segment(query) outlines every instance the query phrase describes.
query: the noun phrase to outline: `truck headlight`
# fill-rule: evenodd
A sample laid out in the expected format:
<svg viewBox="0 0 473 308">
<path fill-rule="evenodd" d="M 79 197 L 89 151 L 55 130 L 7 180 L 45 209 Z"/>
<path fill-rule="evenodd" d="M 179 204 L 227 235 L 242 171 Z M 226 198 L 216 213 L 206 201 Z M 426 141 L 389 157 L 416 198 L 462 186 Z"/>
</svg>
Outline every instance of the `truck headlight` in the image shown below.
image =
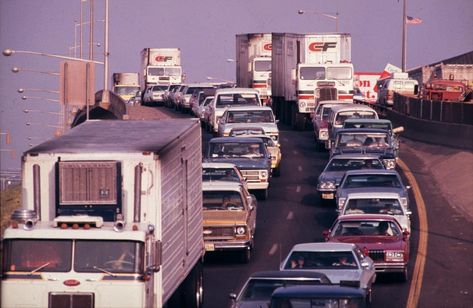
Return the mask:
<svg viewBox="0 0 473 308">
<path fill-rule="evenodd" d="M 306 107 L 306 103 L 303 101 L 299 101 L 299 108 L 305 108 Z"/>
<path fill-rule="evenodd" d="M 402 251 L 386 251 L 385 256 L 385 260 L 388 261 L 403 261 L 404 259 L 404 252 Z"/>
<path fill-rule="evenodd" d="M 235 234 L 238 235 L 244 235 L 246 232 L 246 228 L 242 226 L 238 227 L 236 227 L 235 230 Z"/>
<path fill-rule="evenodd" d="M 321 129 L 319 132 L 319 139 L 328 139 L 328 131 L 325 129 Z"/>
<path fill-rule="evenodd" d="M 322 182 L 318 184 L 318 188 L 321 189 L 328 189 L 333 190 L 337 187 L 336 186 L 334 182 L 327 181 L 329 182 Z"/>
</svg>

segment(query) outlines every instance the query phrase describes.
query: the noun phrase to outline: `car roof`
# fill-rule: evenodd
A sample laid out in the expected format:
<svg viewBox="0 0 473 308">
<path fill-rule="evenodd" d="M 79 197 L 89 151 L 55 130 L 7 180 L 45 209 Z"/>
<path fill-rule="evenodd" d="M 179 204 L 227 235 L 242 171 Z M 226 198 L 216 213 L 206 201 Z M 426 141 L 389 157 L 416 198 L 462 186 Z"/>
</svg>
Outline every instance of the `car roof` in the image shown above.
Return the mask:
<svg viewBox="0 0 473 308">
<path fill-rule="evenodd" d="M 387 119 L 377 119 L 359 118 L 349 118 L 345 120 L 344 123 L 356 122 L 357 123 L 387 123 L 391 124 L 391 121 Z"/>
<path fill-rule="evenodd" d="M 361 154 L 357 153 L 359 154 L 338 154 L 333 156 L 330 160 L 335 159 L 379 159 L 379 155 L 375 154 L 371 154 L 367 153 L 365 154 Z"/>
<path fill-rule="evenodd" d="M 365 169 L 361 170 L 350 170 L 346 171 L 345 175 L 347 176 L 350 175 L 367 175 L 365 174 L 372 175 L 398 175 L 398 172 L 394 169 Z"/>
<path fill-rule="evenodd" d="M 294 245 L 291 251 L 352 251 L 356 246 L 356 245 L 352 243 L 318 242 L 311 242 L 309 243 L 302 243 Z"/>
<path fill-rule="evenodd" d="M 342 111 L 347 110 L 365 110 L 374 111 L 376 112 L 373 108 L 365 105 L 359 104 L 342 104 L 339 106 L 335 106 L 331 109 L 335 112 L 342 110 Z"/>
<path fill-rule="evenodd" d="M 336 221 L 356 221 L 361 220 L 380 221 L 384 221 L 388 220 L 389 221 L 398 222 L 398 220 L 394 216 L 387 214 L 347 214 L 345 215 L 339 216 Z"/>
<path fill-rule="evenodd" d="M 248 143 L 263 143 L 263 142 L 260 138 L 246 137 L 214 137 L 208 142 L 211 143 L 222 143 L 229 142 Z"/>
<path fill-rule="evenodd" d="M 236 111 L 249 110 L 247 111 L 256 110 L 268 110 L 272 112 L 272 111 L 271 107 L 265 106 L 250 105 L 247 105 L 243 106 L 234 106 L 226 108 L 226 111 L 224 112 L 232 111 Z"/>
<path fill-rule="evenodd" d="M 255 93 L 259 94 L 258 90 L 256 90 L 252 88 L 220 88 L 216 90 L 216 95 L 219 94 L 225 94 L 242 93 Z"/>
<path fill-rule="evenodd" d="M 337 134 L 346 133 L 381 133 L 385 134 L 388 132 L 384 129 L 374 128 L 342 128 L 337 131 Z"/>
<path fill-rule="evenodd" d="M 223 169 L 227 169 L 232 168 L 230 169 L 236 168 L 236 165 L 232 163 L 222 162 L 203 162 L 202 165 L 203 168 L 212 168 L 217 169 L 221 168 Z"/>
<path fill-rule="evenodd" d="M 288 297 L 289 298 L 312 298 L 314 297 L 319 298 L 323 297 L 328 298 L 337 297 L 348 298 L 362 298 L 365 296 L 365 292 L 361 288 L 350 287 L 335 285 L 303 285 L 299 286 L 294 286 L 280 287 L 275 290 L 272 295 L 272 298 L 276 298 L 280 297 L 284 298 Z"/>
<path fill-rule="evenodd" d="M 274 279 L 287 278 L 300 278 L 300 280 L 315 278 L 326 279 L 330 281 L 324 273 L 312 271 L 298 270 L 285 271 L 275 270 L 269 271 L 261 271 L 253 273 L 250 275 L 249 279 L 256 278 Z"/>
<path fill-rule="evenodd" d="M 353 104 L 353 102 L 344 100 L 322 100 L 324 101 L 320 101 L 316 104 L 320 105 L 327 104 Z"/>
<path fill-rule="evenodd" d="M 367 198 L 374 199 L 372 198 L 391 199 L 399 199 L 399 195 L 398 193 L 388 192 L 383 192 L 375 191 L 369 190 L 371 191 L 347 193 L 347 199 L 352 199 Z"/>
<path fill-rule="evenodd" d="M 242 185 L 243 184 L 239 182 L 227 181 L 202 181 L 202 191 L 230 191 L 228 190 L 235 191 L 241 191 Z"/>
</svg>

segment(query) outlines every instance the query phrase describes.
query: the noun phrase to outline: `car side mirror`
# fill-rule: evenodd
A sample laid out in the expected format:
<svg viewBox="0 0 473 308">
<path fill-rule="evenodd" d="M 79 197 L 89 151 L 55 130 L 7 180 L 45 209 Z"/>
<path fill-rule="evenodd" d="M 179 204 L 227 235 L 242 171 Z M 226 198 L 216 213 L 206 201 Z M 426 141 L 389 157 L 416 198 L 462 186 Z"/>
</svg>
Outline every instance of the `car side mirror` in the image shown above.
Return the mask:
<svg viewBox="0 0 473 308">
<path fill-rule="evenodd" d="M 361 264 L 362 267 L 364 268 L 368 268 L 370 264 L 368 264 L 370 263 L 366 261 L 362 261 Z"/>
<path fill-rule="evenodd" d="M 278 124 L 280 120 L 278 118 L 277 120 L 276 118 L 275 123 Z"/>
<path fill-rule="evenodd" d="M 412 188 L 409 184 L 408 186 L 407 184 L 406 189 L 410 190 Z"/>
<path fill-rule="evenodd" d="M 402 126 L 398 127 L 397 127 L 392 130 L 393 133 L 396 134 L 400 133 L 404 131 L 404 127 Z"/>
<path fill-rule="evenodd" d="M 407 217 L 408 216 L 412 215 L 412 211 L 411 210 L 407 210 L 406 213 Z"/>
<path fill-rule="evenodd" d="M 235 294 L 237 293 L 231 293 L 230 292 L 229 297 L 231 300 L 236 300 L 237 295 Z"/>
<path fill-rule="evenodd" d="M 408 238 L 410 234 L 407 230 L 404 230 L 402 234 L 403 234 L 403 239 L 405 242 Z"/>
<path fill-rule="evenodd" d="M 323 234 L 323 238 L 324 237 L 327 242 L 328 240 L 328 239 L 330 232 L 329 230 L 324 230 L 322 234 Z"/>
</svg>

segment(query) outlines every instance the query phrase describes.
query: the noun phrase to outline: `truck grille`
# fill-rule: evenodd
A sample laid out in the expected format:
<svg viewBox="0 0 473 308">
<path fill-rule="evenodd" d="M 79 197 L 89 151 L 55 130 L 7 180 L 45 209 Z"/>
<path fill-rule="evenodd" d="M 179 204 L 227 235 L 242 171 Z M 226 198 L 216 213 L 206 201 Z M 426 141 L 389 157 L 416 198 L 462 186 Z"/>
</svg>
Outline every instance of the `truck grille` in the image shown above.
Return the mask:
<svg viewBox="0 0 473 308">
<path fill-rule="evenodd" d="M 95 307 L 94 302 L 94 293 L 49 293 L 49 308 L 91 308 Z"/>
<path fill-rule="evenodd" d="M 226 238 L 233 238 L 234 236 L 234 228 L 232 227 L 204 227 L 204 239 L 212 239 L 225 237 Z"/>
<path fill-rule="evenodd" d="M 259 171 L 257 170 L 241 170 L 241 172 L 243 176 L 246 180 L 248 182 L 260 182 L 259 173 Z"/>
<path fill-rule="evenodd" d="M 369 250 L 369 257 L 374 261 L 384 261 L 385 253 L 385 251 L 383 250 Z"/>
<path fill-rule="evenodd" d="M 320 88 L 319 91 L 319 99 L 320 101 L 325 100 L 335 100 L 338 98 L 337 93 L 337 89 L 335 88 L 328 87 L 326 88 Z"/>
</svg>

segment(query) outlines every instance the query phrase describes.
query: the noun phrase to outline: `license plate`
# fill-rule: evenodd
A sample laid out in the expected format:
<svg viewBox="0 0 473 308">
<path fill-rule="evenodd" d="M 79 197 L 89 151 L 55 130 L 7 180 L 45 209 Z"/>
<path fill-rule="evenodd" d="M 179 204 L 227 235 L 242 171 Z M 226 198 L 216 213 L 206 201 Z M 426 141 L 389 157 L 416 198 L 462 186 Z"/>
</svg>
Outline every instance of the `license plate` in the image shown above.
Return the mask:
<svg viewBox="0 0 473 308">
<path fill-rule="evenodd" d="M 214 251 L 215 249 L 215 247 L 213 243 L 206 243 L 205 246 L 205 251 Z"/>
<path fill-rule="evenodd" d="M 322 193 L 322 198 L 325 199 L 332 199 L 334 198 L 334 194 L 332 193 Z"/>
</svg>

